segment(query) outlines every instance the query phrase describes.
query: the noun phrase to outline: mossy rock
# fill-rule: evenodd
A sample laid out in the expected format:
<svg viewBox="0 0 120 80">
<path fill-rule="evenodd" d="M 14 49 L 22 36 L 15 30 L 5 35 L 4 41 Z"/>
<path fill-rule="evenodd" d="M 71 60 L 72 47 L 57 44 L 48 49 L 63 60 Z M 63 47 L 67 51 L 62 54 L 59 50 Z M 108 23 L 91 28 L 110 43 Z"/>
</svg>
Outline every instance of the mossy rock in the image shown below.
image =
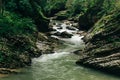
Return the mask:
<svg viewBox="0 0 120 80">
<path fill-rule="evenodd" d="M 69 16 L 67 12 L 67 10 L 63 11 L 61 11 L 56 14 L 55 13 L 56 19 L 57 20 L 64 20 L 68 18 Z"/>
<path fill-rule="evenodd" d="M 38 40 L 43 41 L 47 41 L 48 39 L 48 38 L 44 33 L 38 32 Z"/>
<path fill-rule="evenodd" d="M 120 61 L 119 56 L 120 58 L 120 38 L 119 40 L 120 36 L 120 12 L 118 11 L 114 11 L 116 12 L 113 12 L 108 15 L 104 16 L 95 24 L 93 28 L 90 29 L 88 33 L 84 38 L 86 45 L 86 47 L 84 49 L 82 54 L 80 54 L 80 60 L 76 63 L 79 64 L 85 65 L 87 66 L 98 69 L 103 70 L 107 72 L 110 72 L 115 74 L 120 75 L 119 73 L 120 71 L 120 64 L 119 66 Z"/>
</svg>

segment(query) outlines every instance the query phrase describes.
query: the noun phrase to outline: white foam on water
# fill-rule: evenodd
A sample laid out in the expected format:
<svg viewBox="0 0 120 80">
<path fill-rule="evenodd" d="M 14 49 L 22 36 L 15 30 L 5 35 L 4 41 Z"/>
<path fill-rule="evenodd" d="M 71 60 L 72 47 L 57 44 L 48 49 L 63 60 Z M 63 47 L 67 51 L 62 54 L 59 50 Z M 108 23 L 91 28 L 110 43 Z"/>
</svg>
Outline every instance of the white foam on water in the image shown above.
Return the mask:
<svg viewBox="0 0 120 80">
<path fill-rule="evenodd" d="M 79 44 L 83 44 L 84 43 L 82 39 L 84 36 L 76 35 L 72 36 L 72 37 L 69 41 L 77 45 Z"/>
<path fill-rule="evenodd" d="M 77 31 L 78 31 L 78 29 L 73 27 L 73 28 L 77 30 L 70 30 L 66 28 L 67 26 L 72 27 L 71 25 L 67 25 L 64 23 L 59 26 L 63 28 L 61 29 L 57 29 L 60 28 L 56 25 L 53 26 L 53 29 L 57 30 L 56 31 L 61 33 L 66 31 L 67 32 L 71 34 Z"/>
<path fill-rule="evenodd" d="M 35 58 L 34 57 L 33 62 L 47 62 L 51 60 L 52 60 L 63 57 L 64 56 L 70 54 L 69 52 L 56 52 L 52 54 L 44 54 L 38 58 Z"/>
<path fill-rule="evenodd" d="M 55 24 L 53 28 L 56 30 L 54 33 L 59 32 L 59 33 L 66 32 L 73 35 L 71 38 L 62 38 L 58 36 L 54 35 L 52 35 L 50 36 L 56 38 L 60 40 L 66 41 L 66 43 L 69 43 L 74 45 L 72 46 L 76 46 L 76 47 L 84 44 L 83 40 L 81 39 L 85 36 L 81 36 L 80 34 L 76 34 L 80 31 L 78 29 L 72 26 L 72 24 L 67 25 L 66 23 L 62 23 L 61 25 L 57 26 L 58 25 L 56 22 L 56 26 Z M 72 27 L 76 30 L 70 30 L 66 28 L 67 26 Z M 62 27 L 62 29 L 59 29 L 57 28 Z"/>
<path fill-rule="evenodd" d="M 34 58 L 33 61 L 34 62 L 46 62 L 51 61 L 55 59 L 58 59 L 71 53 L 69 51 L 71 51 L 72 48 L 75 47 L 76 47 L 82 44 L 84 42 L 82 40 L 83 36 L 78 35 L 80 34 L 75 34 L 77 33 L 77 29 L 75 30 L 70 30 L 65 27 L 69 26 L 71 25 L 67 25 L 64 23 L 59 26 L 56 26 L 59 24 L 54 25 L 53 28 L 53 29 L 57 30 L 54 32 L 60 32 L 60 33 L 65 31 L 69 33 L 69 34 L 73 34 L 74 35 L 70 38 L 60 38 L 59 36 L 51 35 L 51 37 L 57 38 L 57 39 L 65 41 L 67 43 L 73 43 L 66 49 L 64 49 L 68 51 L 68 52 L 63 51 L 59 52 L 56 52 L 52 54 L 44 54 L 38 58 Z M 62 29 L 57 29 L 60 27 L 62 27 Z"/>
</svg>

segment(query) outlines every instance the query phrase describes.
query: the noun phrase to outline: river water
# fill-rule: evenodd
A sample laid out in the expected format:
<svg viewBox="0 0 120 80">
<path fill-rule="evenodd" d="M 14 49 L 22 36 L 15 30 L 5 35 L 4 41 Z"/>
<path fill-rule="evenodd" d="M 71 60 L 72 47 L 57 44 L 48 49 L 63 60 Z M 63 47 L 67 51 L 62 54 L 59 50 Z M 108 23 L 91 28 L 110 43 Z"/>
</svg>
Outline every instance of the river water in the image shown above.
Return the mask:
<svg viewBox="0 0 120 80">
<path fill-rule="evenodd" d="M 84 36 L 80 36 L 80 35 L 76 33 L 79 32 L 76 28 L 76 30 L 72 30 L 66 29 L 66 26 L 71 26 L 71 24 L 66 24 L 64 21 L 64 23 L 60 23 L 59 26 L 58 25 L 58 23 L 55 24 L 53 28 L 57 30 L 51 33 L 59 32 L 63 32 L 66 31 L 71 34 L 72 32 L 73 36 L 70 38 L 63 38 L 53 35 L 51 36 L 57 38 L 60 40 L 64 41 L 64 44 L 60 46 L 60 47 L 55 53 L 51 54 L 45 54 L 39 57 L 40 58 L 35 58 L 31 61 L 33 62 L 31 66 L 23 69 L 23 72 L 18 74 L 13 74 L 3 78 L 0 78 L 0 80 L 120 80 L 120 78 L 110 75 L 105 74 L 101 72 L 97 71 L 91 69 L 76 65 L 75 63 L 79 58 L 79 56 L 72 53 L 74 51 L 78 49 L 80 49 L 84 47 L 84 42 L 80 39 Z M 63 27 L 61 28 L 63 29 L 58 29 L 58 27 Z M 61 26 L 60 25 L 61 24 Z"/>
</svg>

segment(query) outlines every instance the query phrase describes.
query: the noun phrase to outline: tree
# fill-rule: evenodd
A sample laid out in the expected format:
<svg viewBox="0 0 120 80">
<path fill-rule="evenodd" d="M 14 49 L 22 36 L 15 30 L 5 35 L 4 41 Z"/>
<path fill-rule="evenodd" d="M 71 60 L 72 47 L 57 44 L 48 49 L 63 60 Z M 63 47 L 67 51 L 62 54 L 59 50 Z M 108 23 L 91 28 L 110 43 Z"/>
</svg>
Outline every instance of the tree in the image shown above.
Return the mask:
<svg viewBox="0 0 120 80">
<path fill-rule="evenodd" d="M 2 0 L 0 0 L 0 13 L 2 13 Z"/>
<path fill-rule="evenodd" d="M 102 7 L 105 0 L 95 0 L 93 5 L 87 9 L 87 11 L 83 14 L 85 15 L 80 16 L 79 20 L 80 24 L 79 22 L 80 29 L 90 30 L 89 29 L 102 17 L 103 13 L 101 15 L 97 13 L 99 13 L 103 11 L 103 8 Z M 87 22 L 87 23 L 86 24 L 86 22 Z"/>
<path fill-rule="evenodd" d="M 5 7 L 6 0 L 0 0 L 0 13 L 3 14 Z"/>
<path fill-rule="evenodd" d="M 50 31 L 49 30 L 49 26 L 48 28 L 49 20 L 49 19 L 45 17 L 42 11 L 41 5 L 40 7 L 35 0 L 29 0 L 29 4 L 30 3 L 32 8 L 34 12 L 34 14 L 33 19 L 34 19 L 39 31 L 44 32 Z"/>
</svg>

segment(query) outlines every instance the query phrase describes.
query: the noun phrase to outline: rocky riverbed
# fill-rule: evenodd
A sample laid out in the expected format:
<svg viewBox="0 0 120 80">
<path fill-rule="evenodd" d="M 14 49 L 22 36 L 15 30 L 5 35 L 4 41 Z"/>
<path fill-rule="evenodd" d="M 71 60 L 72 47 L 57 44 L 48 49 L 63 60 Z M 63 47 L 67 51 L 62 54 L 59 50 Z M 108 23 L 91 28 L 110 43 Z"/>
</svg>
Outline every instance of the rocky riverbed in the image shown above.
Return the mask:
<svg viewBox="0 0 120 80">
<path fill-rule="evenodd" d="M 52 37 L 58 40 L 63 42 L 64 43 L 57 47 L 58 49 L 55 50 L 55 52 L 51 52 L 50 54 L 43 54 L 39 57 L 38 58 L 34 58 L 33 57 L 31 66 L 24 68 L 23 68 L 21 73 L 8 75 L 8 77 L 6 74 L 4 78 L 0 78 L 3 80 L 20 80 L 18 79 L 27 80 L 25 79 L 34 80 L 81 80 L 79 79 L 84 80 L 119 80 L 119 78 L 114 76 L 108 75 L 101 72 L 95 71 L 95 70 L 80 66 L 76 65 L 75 63 L 79 58 L 79 56 L 73 53 L 75 51 L 81 49 L 80 52 L 84 47 L 84 43 L 82 39 L 84 37 L 81 35 L 77 33 L 81 31 L 75 30 L 71 30 L 67 29 L 67 30 L 69 34 L 73 33 L 73 36 L 70 38 L 64 38 L 60 36 L 52 35 L 53 32 L 51 32 L 51 37 Z M 62 29 L 58 29 L 58 26 L 54 25 L 53 27 L 59 32 L 64 32 L 65 29 L 66 31 L 66 26 L 68 26 L 65 21 L 60 23 L 56 22 L 55 24 L 61 24 Z M 42 49 L 41 46 L 45 45 L 47 44 L 42 44 L 38 42 L 38 44 L 37 42 L 38 47 Z M 1 76 L 3 76 L 2 74 Z M 47 46 L 46 47 L 47 49 Z"/>
</svg>

